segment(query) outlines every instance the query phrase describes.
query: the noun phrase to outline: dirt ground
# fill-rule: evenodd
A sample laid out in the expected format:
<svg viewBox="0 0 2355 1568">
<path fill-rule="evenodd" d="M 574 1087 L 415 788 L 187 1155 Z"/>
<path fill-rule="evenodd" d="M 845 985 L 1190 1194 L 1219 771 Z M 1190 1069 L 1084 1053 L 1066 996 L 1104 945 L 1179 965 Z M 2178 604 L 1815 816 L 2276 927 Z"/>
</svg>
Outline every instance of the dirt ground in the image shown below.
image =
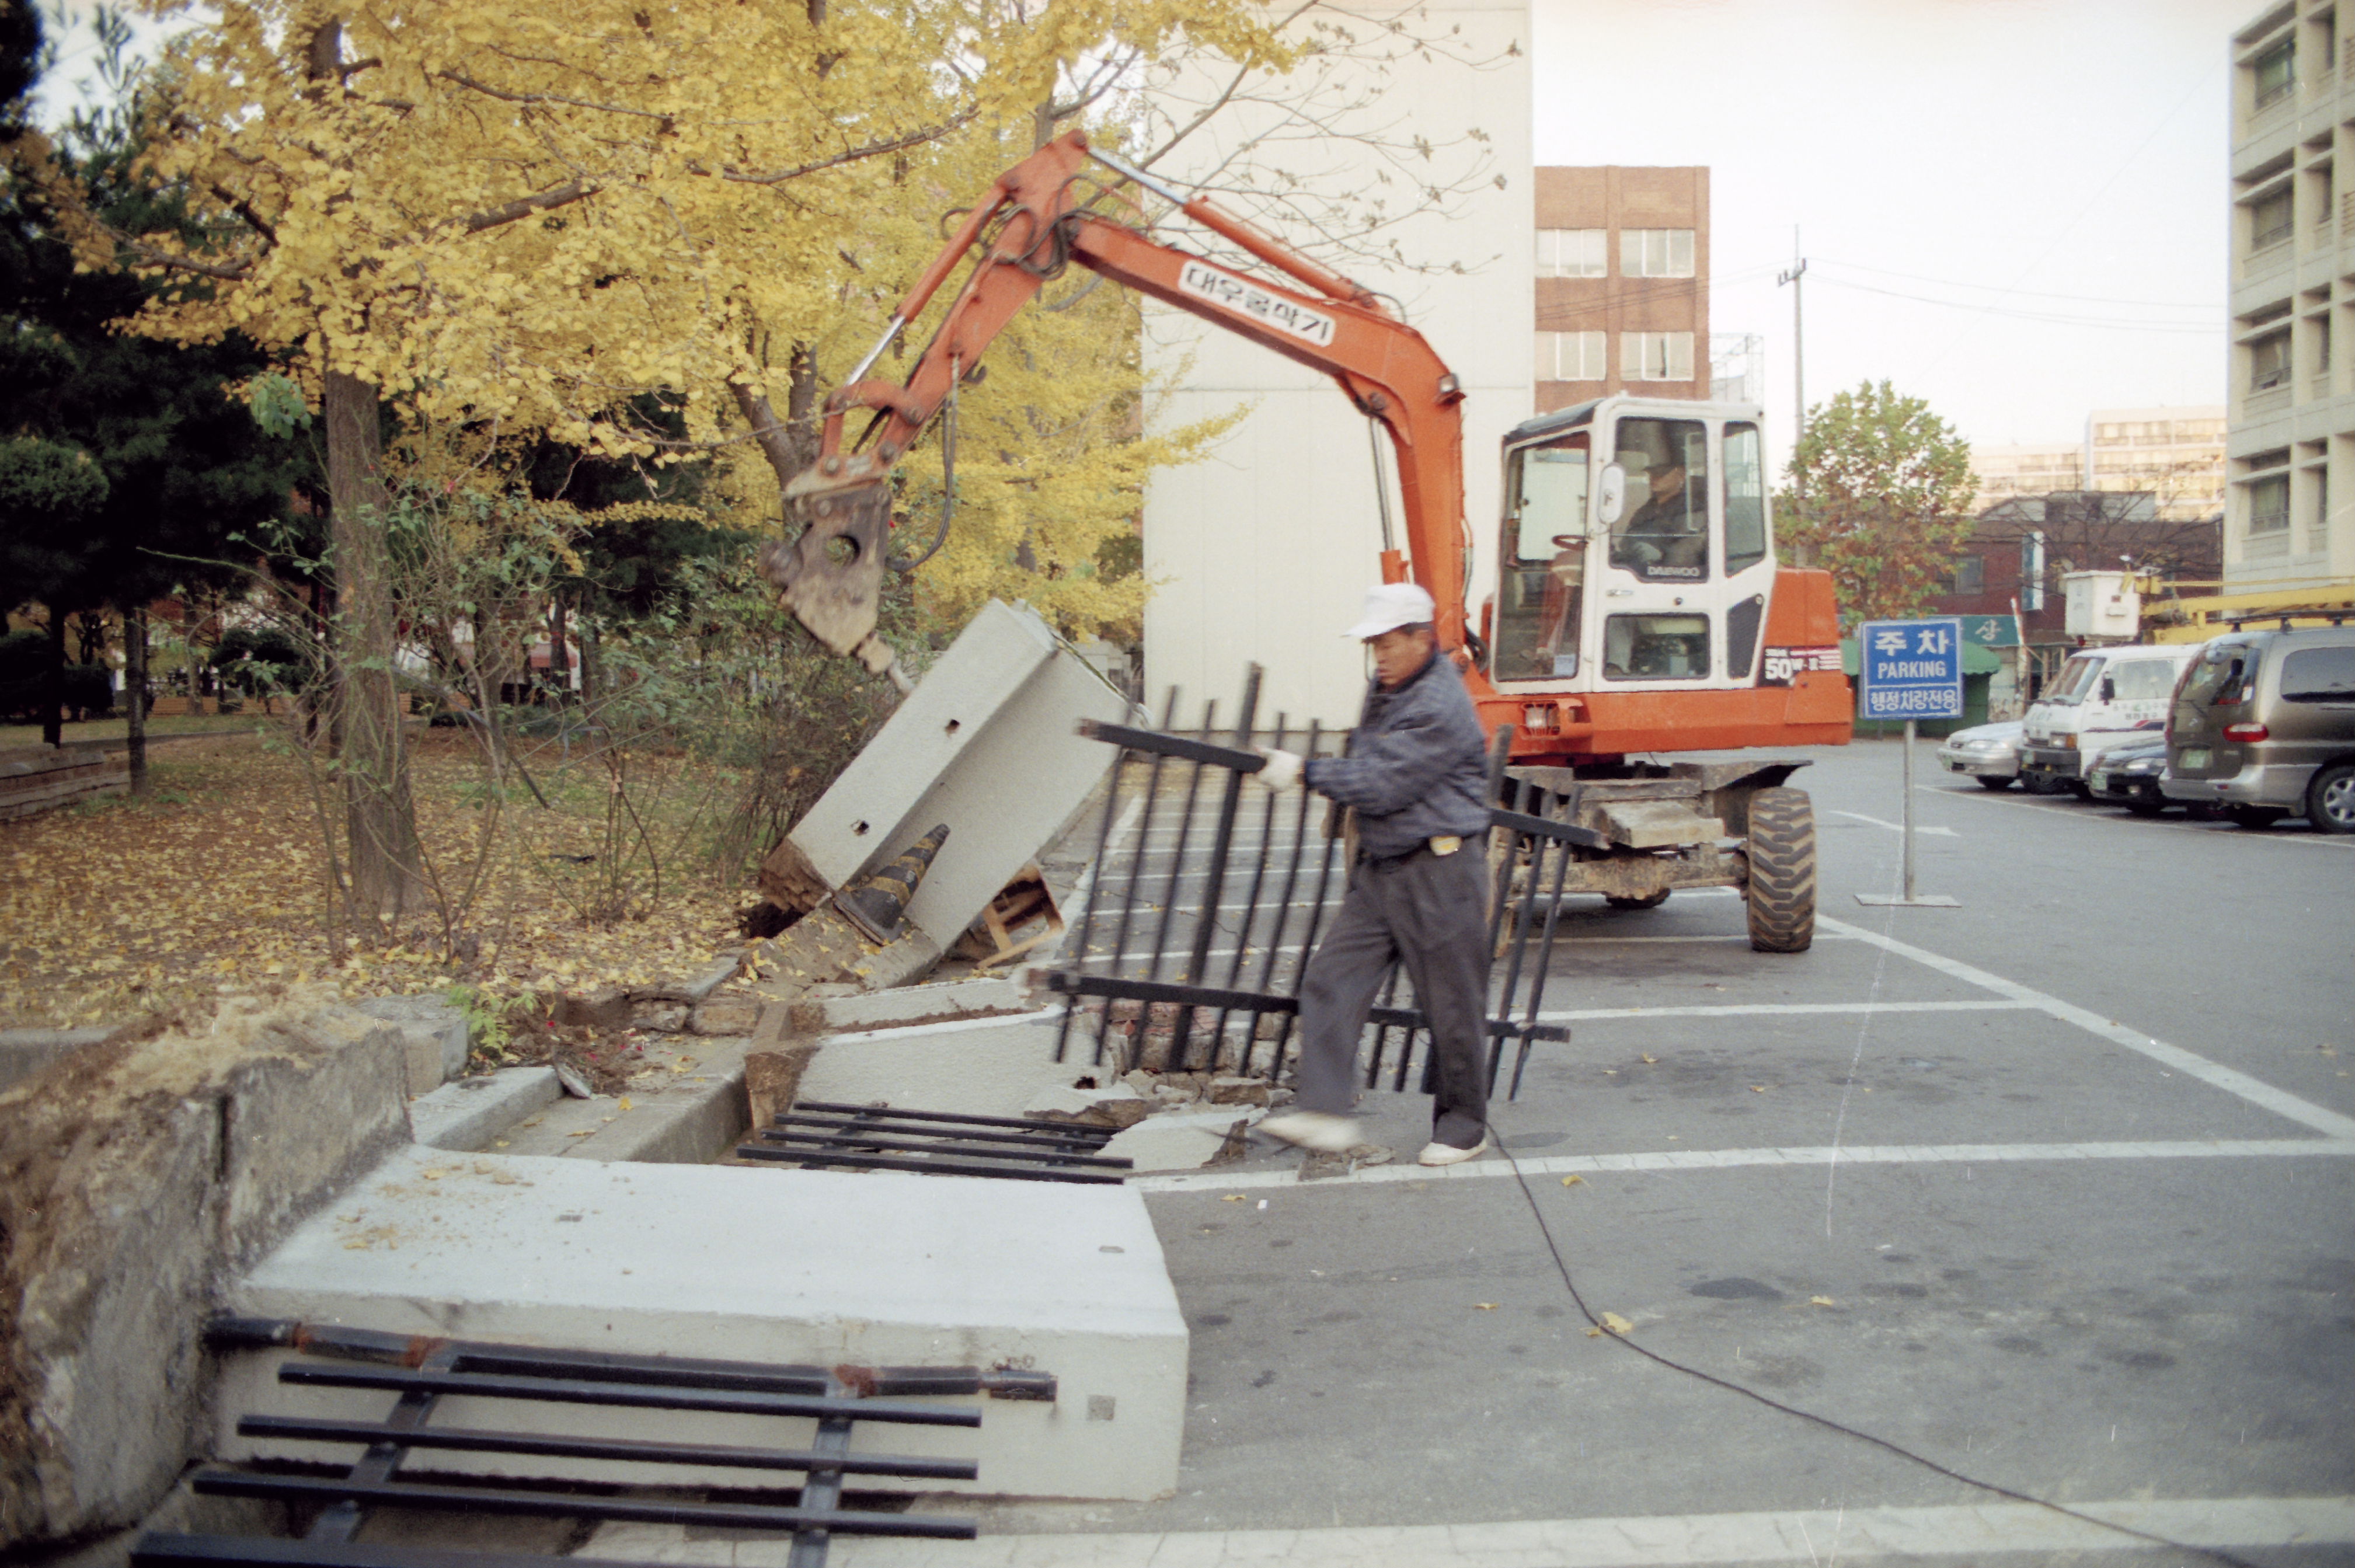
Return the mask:
<svg viewBox="0 0 2355 1568">
<path fill-rule="evenodd" d="M 611 837 L 612 775 L 592 760 L 549 745 L 528 763 L 546 805 L 517 786 L 504 792 L 499 832 L 476 895 L 451 944 L 440 918 L 411 920 L 389 945 L 364 951 L 330 943 L 322 815 L 302 761 L 268 733 L 179 741 L 155 753 L 148 797 L 108 799 L 0 826 L 0 1027 L 115 1023 L 147 1016 L 208 1012 L 224 994 L 261 995 L 314 981 L 351 997 L 417 992 L 464 981 L 502 997 L 647 983 L 692 974 L 737 942 L 737 914 L 752 894 L 721 885 L 694 849 L 699 817 L 732 799 L 732 780 L 680 758 L 645 760 L 626 784 L 662 846 L 660 880 L 650 876 L 642 853 Z M 417 734 L 413 782 L 430 862 L 444 895 L 464 886 L 475 860 L 488 800 L 469 741 L 449 731 Z M 597 905 L 620 903 L 620 916 L 596 917 Z"/>
</svg>

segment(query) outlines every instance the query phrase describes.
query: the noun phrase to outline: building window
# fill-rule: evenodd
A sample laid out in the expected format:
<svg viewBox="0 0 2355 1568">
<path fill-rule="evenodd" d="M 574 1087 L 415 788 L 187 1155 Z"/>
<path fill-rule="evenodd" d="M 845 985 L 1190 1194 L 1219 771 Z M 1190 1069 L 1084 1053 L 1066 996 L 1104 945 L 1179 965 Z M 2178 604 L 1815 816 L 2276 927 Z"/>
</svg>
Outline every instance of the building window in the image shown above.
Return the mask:
<svg viewBox="0 0 2355 1568">
<path fill-rule="evenodd" d="M 1941 593 L 1951 595 L 1978 594 L 1985 592 L 1985 564 L 1983 556 L 1956 557 L 1953 569 L 1945 576 L 1941 587 Z"/>
<path fill-rule="evenodd" d="M 1538 229 L 1537 276 L 1542 278 L 1600 277 L 1607 275 L 1607 230 L 1600 229 Z"/>
<path fill-rule="evenodd" d="M 1691 277 L 1695 276 L 1693 229 L 1624 229 L 1621 234 L 1621 273 L 1630 277 Z"/>
<path fill-rule="evenodd" d="M 1693 334 L 1689 332 L 1636 332 L 1621 334 L 1622 376 L 1628 381 L 1690 381 L 1693 378 L 1692 361 Z"/>
<path fill-rule="evenodd" d="M 2286 328 L 2251 342 L 2249 347 L 2251 367 L 2249 387 L 2251 392 L 2261 392 L 2284 384 L 2289 377 L 2291 333 Z"/>
<path fill-rule="evenodd" d="M 2286 37 L 2257 58 L 2254 64 L 2255 109 L 2263 110 L 2288 96 L 2295 89 L 2296 56 L 2295 37 Z"/>
<path fill-rule="evenodd" d="M 1600 331 L 1578 332 L 1540 332 L 1536 335 L 1536 378 L 1540 382 L 1601 381 L 1607 378 L 1605 334 Z"/>
<path fill-rule="evenodd" d="M 2293 199 L 2290 187 L 2285 186 L 2250 204 L 2251 232 L 2250 248 L 2253 251 L 2264 250 L 2290 239 L 2294 228 Z"/>
<path fill-rule="evenodd" d="M 2247 532 L 2253 535 L 2286 531 L 2289 519 L 2289 476 L 2286 474 L 2278 474 L 2253 481 L 2246 486 L 2249 502 Z"/>
</svg>

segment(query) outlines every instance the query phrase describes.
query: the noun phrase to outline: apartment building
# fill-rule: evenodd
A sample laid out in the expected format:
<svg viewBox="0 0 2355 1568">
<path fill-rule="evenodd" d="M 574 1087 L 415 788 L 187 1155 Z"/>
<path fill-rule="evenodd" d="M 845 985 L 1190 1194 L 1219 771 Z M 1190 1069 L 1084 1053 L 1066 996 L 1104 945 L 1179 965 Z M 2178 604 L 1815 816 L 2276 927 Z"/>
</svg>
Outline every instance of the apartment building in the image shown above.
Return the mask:
<svg viewBox="0 0 2355 1568">
<path fill-rule="evenodd" d="M 2171 521 L 2191 521 L 2222 516 L 2225 506 L 2227 409 L 2220 406 L 2095 410 L 2087 418 L 2083 442 L 2075 445 L 1974 445 L 1971 467 L 1979 483 L 1977 506 L 1985 508 L 2010 499 L 2079 490 L 2148 496 L 2157 517 Z"/>
<path fill-rule="evenodd" d="M 2355 392 L 2344 349 L 2334 355 L 2333 341 L 2349 342 L 2348 313 L 2355 308 L 2355 53 L 2341 37 L 2335 0 L 2290 0 L 2267 8 L 2232 39 L 2231 188 L 2232 249 L 2224 580 L 2232 589 L 2299 588 L 2355 578 Z M 2344 157 L 2351 181 L 2339 182 L 2335 170 Z"/>
<path fill-rule="evenodd" d="M 1535 371 L 1538 411 L 1548 411 L 1614 392 L 1706 400 L 1711 395 L 1711 344 L 1709 333 L 1709 170 L 1705 167 L 1537 167 L 1535 174 L 1536 242 Z"/>
<path fill-rule="evenodd" d="M 2083 488 L 2083 451 L 2077 445 L 2041 444 L 1992 445 L 1973 443 L 1970 453 L 1972 473 L 1977 481 L 1977 505 L 1983 508 L 2018 496 L 2032 496 Z"/>
</svg>

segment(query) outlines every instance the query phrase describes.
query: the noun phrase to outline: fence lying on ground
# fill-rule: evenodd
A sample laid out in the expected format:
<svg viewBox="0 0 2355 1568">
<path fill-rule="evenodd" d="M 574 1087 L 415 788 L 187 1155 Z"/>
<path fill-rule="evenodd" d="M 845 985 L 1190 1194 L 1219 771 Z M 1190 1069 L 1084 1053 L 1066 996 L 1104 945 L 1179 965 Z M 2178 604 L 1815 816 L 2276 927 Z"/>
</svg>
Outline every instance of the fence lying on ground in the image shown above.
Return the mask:
<svg viewBox="0 0 2355 1568">
<path fill-rule="evenodd" d="M 1265 761 L 1253 747 L 1262 670 L 1251 667 L 1231 730 L 1222 733 L 1213 700 L 1192 733 L 1177 731 L 1178 692 L 1168 693 L 1158 730 L 1094 722 L 1084 732 L 1118 748 L 1095 850 L 1092 888 L 1064 965 L 1047 973 L 1048 987 L 1067 997 L 1055 1059 L 1067 1060 L 1074 1032 L 1092 1033 L 1093 1064 L 1280 1078 L 1290 1063 L 1301 980 L 1326 912 L 1346 884 L 1348 848 L 1337 818 L 1304 789 L 1289 795 L 1244 789 Z M 1539 1022 L 1572 848 L 1605 847 L 1602 835 L 1563 820 L 1563 796 L 1506 771 L 1509 731 L 1500 731 L 1489 762 L 1492 977 L 1487 1073 L 1493 1092 L 1509 1045 L 1514 1053 L 1508 1093 L 1517 1095 L 1534 1041 L 1568 1040 L 1566 1028 Z M 1365 1083 L 1404 1089 L 1417 1062 L 1427 1087 L 1429 1028 L 1401 965 L 1394 962 L 1370 1016 Z M 1297 733 L 1277 714 L 1269 743 L 1315 758 L 1333 741 L 1315 722 Z M 1203 841 L 1202 869 L 1187 869 L 1199 835 Z M 1168 850 L 1156 848 L 1156 834 L 1175 832 Z"/>
</svg>

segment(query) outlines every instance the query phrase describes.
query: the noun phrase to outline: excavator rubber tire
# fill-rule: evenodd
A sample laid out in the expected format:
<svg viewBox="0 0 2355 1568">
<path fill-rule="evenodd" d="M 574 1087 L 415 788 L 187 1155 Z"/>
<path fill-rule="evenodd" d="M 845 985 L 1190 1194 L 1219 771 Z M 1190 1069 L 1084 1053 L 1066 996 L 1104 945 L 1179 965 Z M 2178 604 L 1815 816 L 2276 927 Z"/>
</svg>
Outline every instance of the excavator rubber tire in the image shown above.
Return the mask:
<svg viewBox="0 0 2355 1568">
<path fill-rule="evenodd" d="M 1749 800 L 1749 878 L 1746 901 L 1751 947 L 1760 952 L 1799 953 L 1811 946 L 1815 923 L 1817 884 L 1817 847 L 1811 799 L 1806 791 L 1780 786 L 1757 790 Z"/>
<path fill-rule="evenodd" d="M 1606 903 L 1611 909 L 1625 911 L 1646 910 L 1658 907 L 1667 901 L 1671 890 L 1659 890 L 1650 894 L 1642 896 L 1606 895 Z"/>
</svg>

